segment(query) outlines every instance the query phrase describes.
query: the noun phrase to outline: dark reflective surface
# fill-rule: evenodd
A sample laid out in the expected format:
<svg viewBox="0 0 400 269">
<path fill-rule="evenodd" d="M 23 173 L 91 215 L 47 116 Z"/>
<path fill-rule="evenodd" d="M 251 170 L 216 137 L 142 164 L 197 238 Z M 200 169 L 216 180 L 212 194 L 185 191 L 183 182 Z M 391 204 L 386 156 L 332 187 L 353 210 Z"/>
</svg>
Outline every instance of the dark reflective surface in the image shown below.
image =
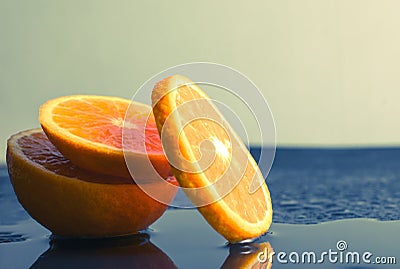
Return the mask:
<svg viewBox="0 0 400 269">
<path fill-rule="evenodd" d="M 114 268 L 176 268 L 172 260 L 161 250 L 151 243 L 148 234 L 141 234 L 133 236 L 117 238 L 99 239 L 67 239 L 53 238 L 50 242 L 50 248 L 37 259 L 31 268 L 37 269 L 64 268 L 99 268 L 103 269 Z"/>
<path fill-rule="evenodd" d="M 229 251 L 229 255 L 224 262 L 221 267 L 222 269 L 237 268 L 247 268 L 268 269 L 272 268 L 273 260 L 273 249 L 269 242 L 264 242 L 260 243 L 255 243 L 235 244 L 230 246 Z"/>
<path fill-rule="evenodd" d="M 148 268 L 226 268 L 269 268 L 270 263 L 259 263 L 257 259 L 258 252 L 272 247 L 275 252 L 298 252 L 313 251 L 318 255 L 330 249 L 339 252 L 336 245 L 338 241 L 345 240 L 348 247 L 345 251 L 370 252 L 376 257 L 396 257 L 397 265 L 332 263 L 327 260 L 323 263 L 309 264 L 288 262 L 287 264 L 280 263 L 274 255 L 273 268 L 398 268 L 400 261 L 400 164 L 400 149 L 342 150 L 294 150 L 282 149 L 277 151 L 276 161 L 268 179 L 274 206 L 274 222 L 268 234 L 251 243 L 239 245 L 228 245 L 225 240 L 210 227 L 196 210 L 169 210 L 143 234 L 136 236 L 98 240 L 68 240 L 52 237 L 50 232 L 32 220 L 19 204 L 14 194 L 4 166 L 0 170 L 0 269 L 29 268 Z M 257 150 L 253 148 L 253 153 L 257 156 Z"/>
</svg>

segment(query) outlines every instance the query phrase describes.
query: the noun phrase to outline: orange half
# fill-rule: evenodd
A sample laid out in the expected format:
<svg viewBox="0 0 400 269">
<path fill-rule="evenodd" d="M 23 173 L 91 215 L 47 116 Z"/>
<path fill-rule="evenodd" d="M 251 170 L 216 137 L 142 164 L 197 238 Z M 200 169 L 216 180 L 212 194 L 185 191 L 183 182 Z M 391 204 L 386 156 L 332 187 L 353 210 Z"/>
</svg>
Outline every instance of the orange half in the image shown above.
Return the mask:
<svg viewBox="0 0 400 269">
<path fill-rule="evenodd" d="M 153 171 L 153 166 L 160 175 L 165 178 L 171 175 L 169 164 L 164 155 L 154 119 L 151 113 L 151 107 L 144 104 L 116 97 L 84 95 L 75 95 L 52 99 L 41 106 L 39 116 L 40 123 L 44 131 L 50 140 L 64 156 L 80 167 L 94 172 L 112 176 L 131 177 L 125 162 L 123 149 L 133 162 L 134 177 L 144 179 L 149 178 Z M 152 161 L 150 168 L 148 160 Z"/>
<path fill-rule="evenodd" d="M 168 206 L 151 198 L 129 179 L 120 177 L 113 177 L 92 173 L 78 167 L 65 158 L 49 140 L 41 129 L 33 129 L 15 134 L 7 142 L 7 162 L 9 174 L 13 187 L 18 199 L 22 205 L 33 218 L 57 235 L 76 237 L 104 237 L 124 235 L 135 233 L 146 228 L 163 214 Z M 174 192 L 164 192 L 165 200 L 171 201 L 176 196 Z M 149 183 L 155 188 L 164 188 L 161 183 Z"/>
</svg>

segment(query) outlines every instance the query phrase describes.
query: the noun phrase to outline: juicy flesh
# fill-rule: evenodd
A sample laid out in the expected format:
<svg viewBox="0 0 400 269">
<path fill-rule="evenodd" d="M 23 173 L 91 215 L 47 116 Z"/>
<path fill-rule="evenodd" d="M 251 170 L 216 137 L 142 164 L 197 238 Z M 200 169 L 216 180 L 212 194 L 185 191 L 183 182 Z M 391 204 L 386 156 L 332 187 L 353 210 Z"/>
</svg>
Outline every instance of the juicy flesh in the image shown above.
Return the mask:
<svg viewBox="0 0 400 269">
<path fill-rule="evenodd" d="M 190 106 L 185 109 L 180 110 L 180 114 L 184 119 L 186 113 L 193 115 L 203 115 L 205 110 L 212 119 L 217 119 L 219 123 L 212 120 L 203 119 L 193 120 L 182 129 L 189 142 L 189 146 L 195 159 L 190 161 L 197 161 L 201 159 L 202 153 L 215 156 L 211 165 L 207 166 L 203 172 L 206 182 L 202 182 L 202 186 L 206 186 L 219 180 L 223 180 L 223 183 L 216 187 L 223 189 L 234 187 L 232 191 L 223 198 L 223 202 L 241 217 L 254 224 L 267 215 L 265 212 L 269 211 L 267 199 L 266 188 L 262 187 L 253 193 L 250 193 L 250 186 L 254 180 L 264 181 L 263 177 L 252 157 L 240 139 L 235 136 L 229 126 L 220 123 L 227 122 L 220 113 L 207 98 L 203 96 L 189 86 L 180 86 L 176 91 L 176 97 L 175 101 L 177 109 L 186 102 L 194 100 L 204 100 L 197 102 L 190 102 Z M 180 135 L 180 145 L 185 142 Z M 208 140 L 210 143 L 201 143 Z M 265 181 L 261 184 L 265 185 Z"/>
<path fill-rule="evenodd" d="M 120 150 L 124 146 L 126 150 L 138 152 L 144 152 L 156 154 L 162 154 L 163 151 L 153 115 L 150 112 L 150 108 L 145 106 L 129 106 L 129 102 L 123 102 L 95 99 L 76 99 L 72 100 L 67 100 L 57 105 L 52 111 L 53 117 L 53 121 L 62 128 L 67 130 L 72 134 L 90 141 L 103 144 Z M 123 129 L 125 142 L 123 146 Z"/>
<path fill-rule="evenodd" d="M 78 179 L 90 182 L 115 184 L 120 183 L 133 183 L 132 179 L 128 179 L 116 177 L 112 177 L 95 174 L 82 169 L 73 164 L 70 160 L 66 159 L 48 139 L 43 132 L 36 132 L 29 135 L 20 137 L 17 141 L 18 146 L 26 157 L 31 161 L 39 165 L 44 169 L 62 176 L 68 177 L 72 179 Z"/>
</svg>

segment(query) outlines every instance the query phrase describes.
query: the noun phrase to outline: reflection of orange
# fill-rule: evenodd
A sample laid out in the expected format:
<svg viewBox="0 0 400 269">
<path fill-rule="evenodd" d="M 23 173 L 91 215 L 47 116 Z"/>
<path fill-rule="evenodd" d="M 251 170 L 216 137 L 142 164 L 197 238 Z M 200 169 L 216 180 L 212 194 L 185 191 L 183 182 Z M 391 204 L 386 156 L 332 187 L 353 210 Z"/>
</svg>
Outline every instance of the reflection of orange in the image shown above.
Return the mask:
<svg viewBox="0 0 400 269">
<path fill-rule="evenodd" d="M 207 199 L 212 203 L 198 208 L 200 212 L 213 228 L 231 242 L 236 242 L 259 236 L 268 230 L 272 221 L 272 206 L 269 192 L 262 175 L 256 163 L 242 142 L 230 127 L 221 128 L 222 122 L 227 126 L 226 121 L 210 99 L 200 88 L 187 78 L 176 74 L 163 80 L 154 87 L 152 97 L 154 114 L 159 132 L 162 136 L 164 149 L 169 159 L 174 161 L 173 172 L 182 187 L 191 188 L 198 188 L 212 186 L 204 192 L 186 192 L 195 205 L 199 203 L 199 199 Z M 210 166 L 201 167 L 197 161 L 212 155 L 216 157 Z M 250 193 L 250 186 L 253 180 L 262 186 L 257 191 Z M 221 194 L 230 186 L 234 189 L 221 199 Z M 214 146 L 207 149 L 201 141 L 208 141 Z M 207 120 L 204 115 L 213 119 L 219 119 L 218 123 L 213 120 Z M 203 154 L 201 150 L 212 150 L 214 151 Z M 222 175 L 224 181 L 218 180 Z M 187 122 L 186 119 L 196 119 Z M 193 173 L 196 171 L 203 171 L 200 173 Z M 189 106 L 185 105 L 189 101 Z"/>
<path fill-rule="evenodd" d="M 70 239 L 53 240 L 50 242 L 51 246 L 45 253 L 40 256 L 36 262 L 32 265 L 31 269 L 58 268 L 87 268 L 106 269 L 115 268 L 119 269 L 146 268 L 160 268 L 171 269 L 176 267 L 172 260 L 161 250 L 149 241 L 148 235 L 144 234 L 131 236 L 105 239 L 100 239 L 68 240 Z"/>
<path fill-rule="evenodd" d="M 100 175 L 85 171 L 74 165 L 59 152 L 40 129 L 36 129 L 19 133 L 13 136 L 8 140 L 7 155 L 7 161 L 10 177 L 16 194 L 20 202 L 33 218 L 57 235 L 77 237 L 100 237 L 131 234 L 146 228 L 163 214 L 167 206 L 156 201 L 149 197 L 136 185 L 130 179 Z M 171 201 L 176 193 L 167 193 Z M 156 189 L 158 183 L 152 183 Z"/>
<path fill-rule="evenodd" d="M 129 153 L 130 159 L 134 160 L 134 178 L 145 179 L 153 168 L 148 165 L 148 157 L 156 169 L 163 178 L 170 175 L 170 167 L 163 153 L 153 116 L 151 114 L 146 124 L 147 119 L 151 111 L 151 106 L 115 97 L 80 95 L 52 99 L 41 106 L 39 119 L 43 129 L 50 140 L 60 151 L 63 155 L 82 168 L 99 173 L 114 176 L 131 177 L 126 166 L 122 146 Z M 122 138 L 122 132 L 124 128 L 124 142 Z"/>
<path fill-rule="evenodd" d="M 245 268 L 264 269 L 268 269 L 272 268 L 272 266 L 274 251 L 269 242 L 262 242 L 262 243 L 252 244 L 238 244 L 230 246 L 230 253 L 221 267 L 221 269 L 234 269 Z"/>
</svg>

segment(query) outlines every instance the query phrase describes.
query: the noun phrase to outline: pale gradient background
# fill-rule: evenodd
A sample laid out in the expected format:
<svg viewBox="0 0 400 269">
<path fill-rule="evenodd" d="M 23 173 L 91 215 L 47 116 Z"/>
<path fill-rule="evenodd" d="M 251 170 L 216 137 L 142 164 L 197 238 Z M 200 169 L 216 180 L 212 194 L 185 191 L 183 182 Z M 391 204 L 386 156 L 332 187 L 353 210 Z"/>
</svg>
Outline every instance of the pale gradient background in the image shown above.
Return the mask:
<svg viewBox="0 0 400 269">
<path fill-rule="evenodd" d="M 0 1 L 0 152 L 3 161 L 6 140 L 11 134 L 20 130 L 38 126 L 37 115 L 40 104 L 52 97 L 73 94 L 104 94 L 131 98 L 135 90 L 148 78 L 166 68 L 186 62 L 201 61 L 217 62 L 237 69 L 252 79 L 265 94 L 276 120 L 278 145 L 347 146 L 400 145 L 400 1 L 380 0 L 345 0 L 327 1 L 323 0 L 263 1 L 159 1 L 86 1 Z"/>
</svg>

